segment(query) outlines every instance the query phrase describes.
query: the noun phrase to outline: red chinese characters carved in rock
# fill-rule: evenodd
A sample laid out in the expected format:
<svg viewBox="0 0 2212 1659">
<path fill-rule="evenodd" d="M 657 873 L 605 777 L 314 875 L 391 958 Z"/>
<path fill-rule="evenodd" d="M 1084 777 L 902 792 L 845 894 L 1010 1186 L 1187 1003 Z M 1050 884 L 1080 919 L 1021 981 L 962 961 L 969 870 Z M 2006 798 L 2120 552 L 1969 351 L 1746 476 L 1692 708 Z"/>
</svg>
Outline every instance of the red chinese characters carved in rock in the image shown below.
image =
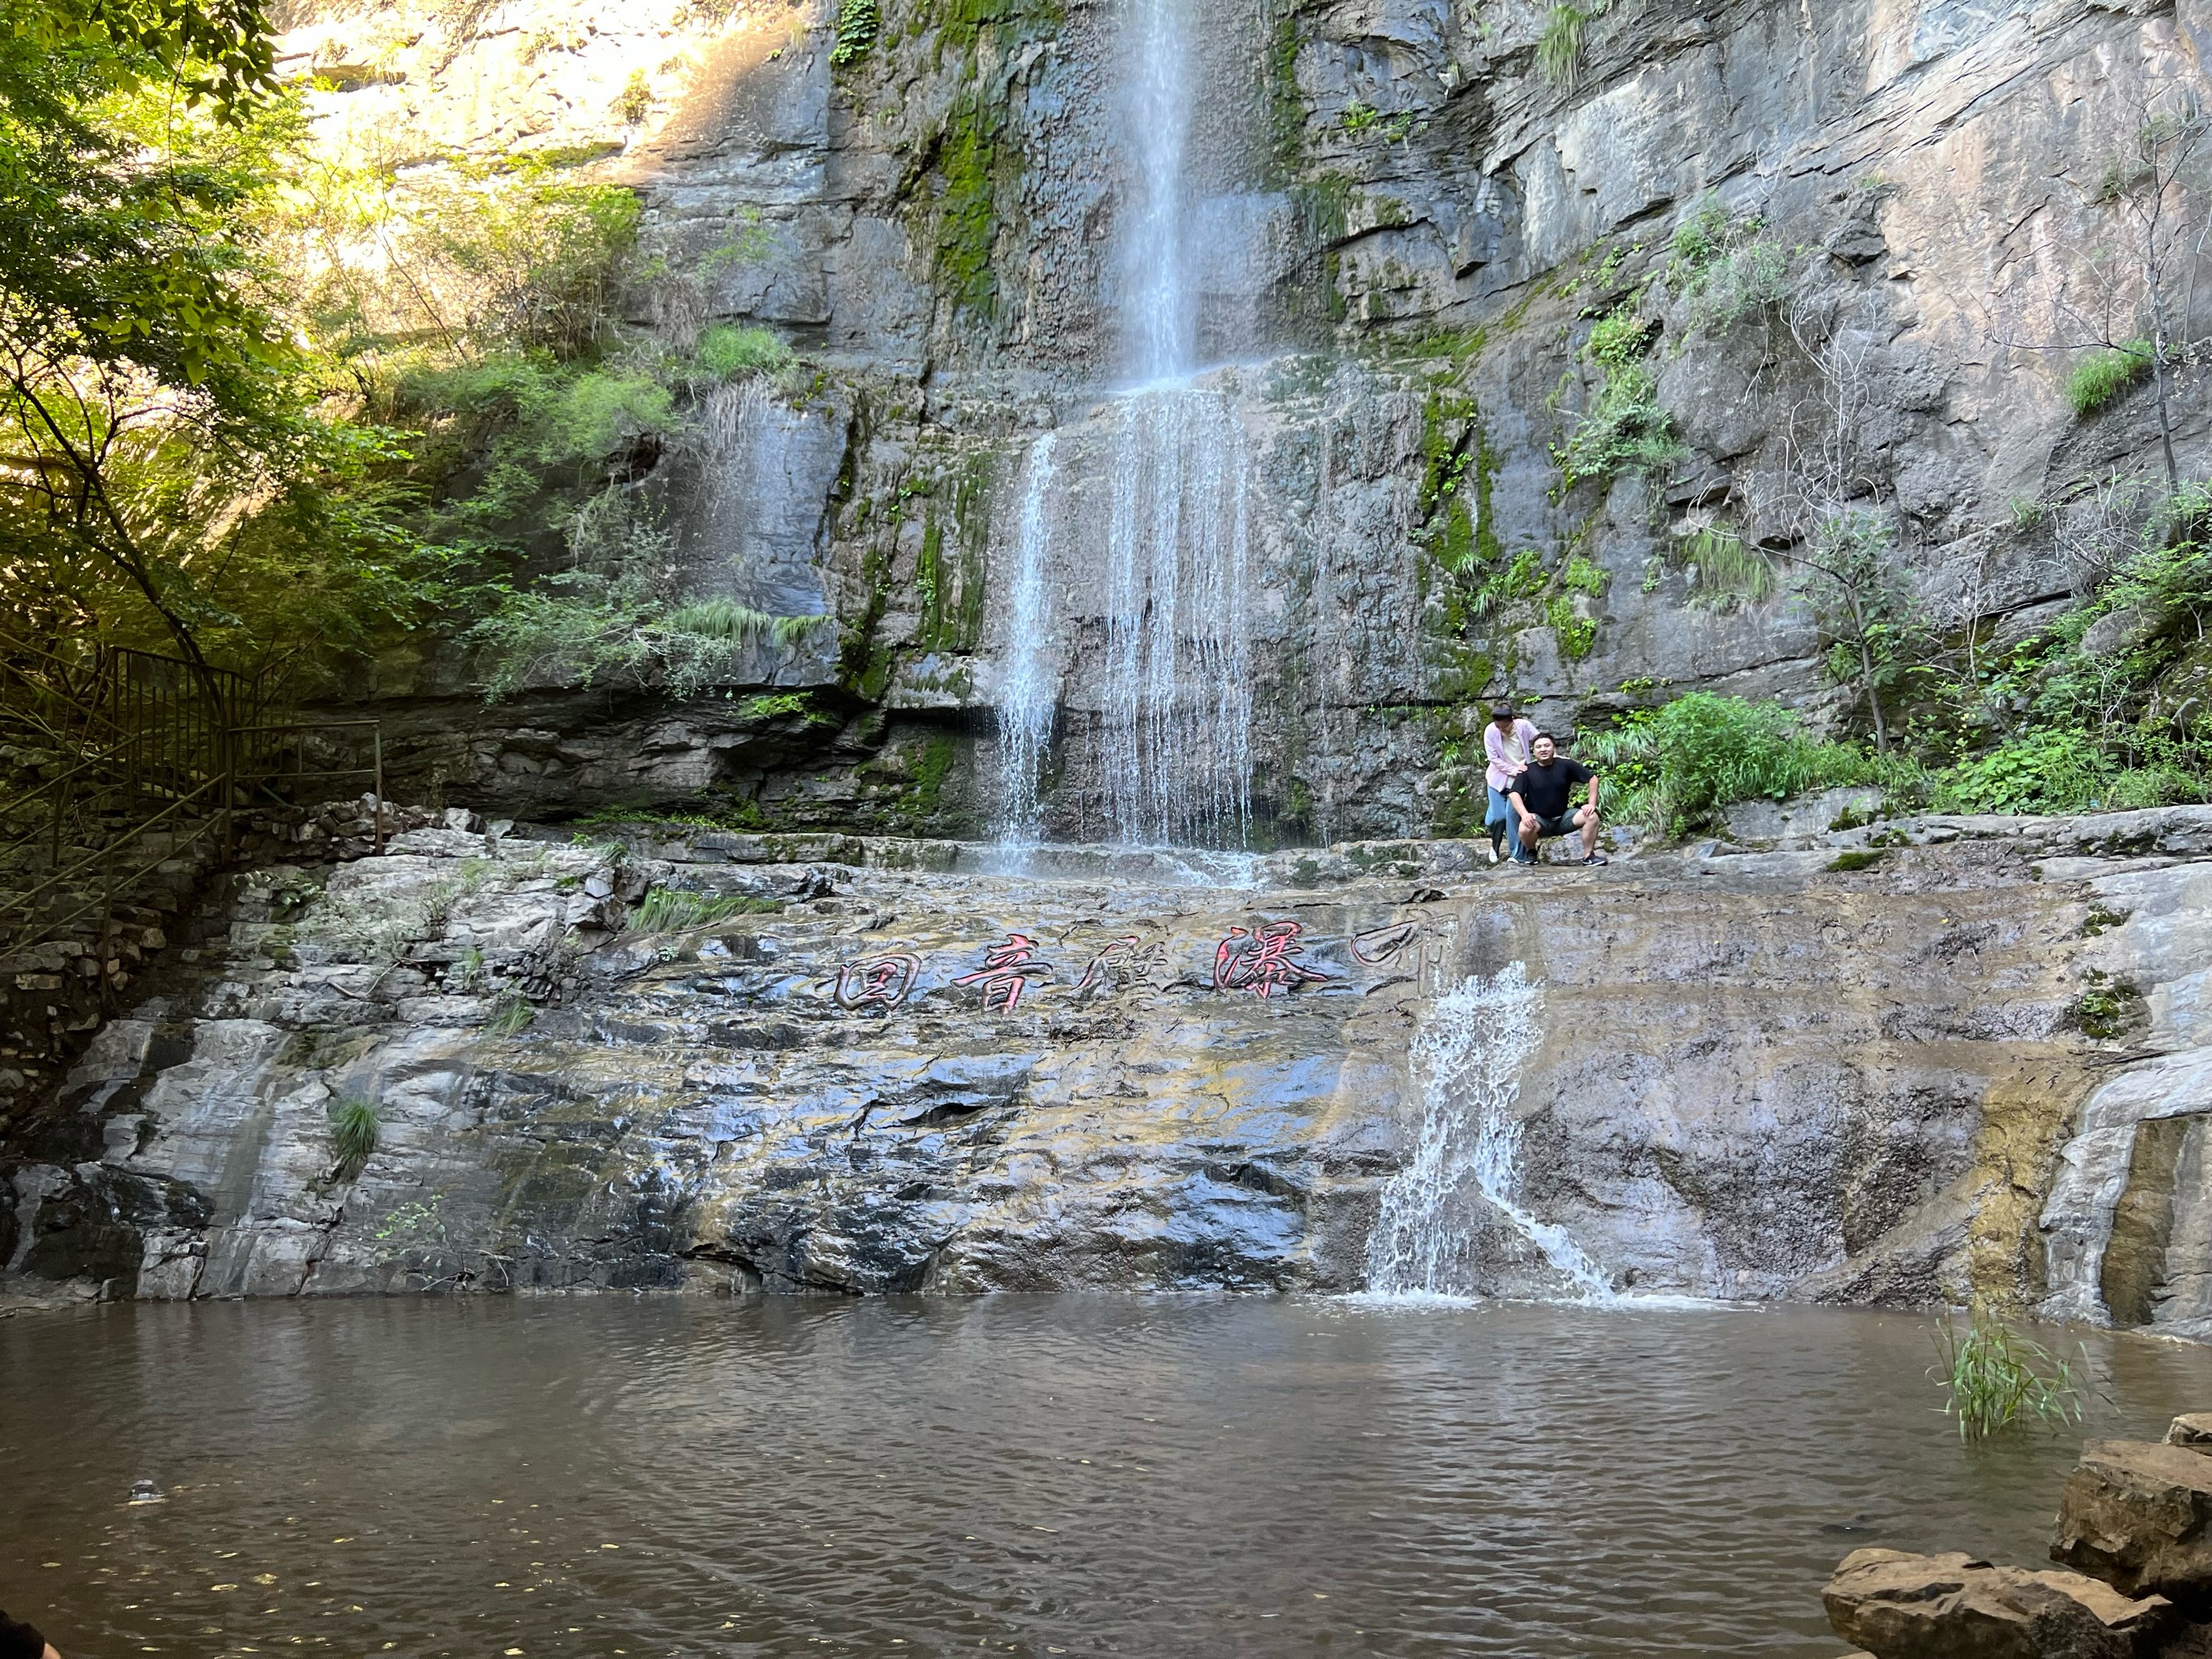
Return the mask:
<svg viewBox="0 0 2212 1659">
<path fill-rule="evenodd" d="M 1248 990 L 1261 998 L 1271 998 L 1279 991 L 1289 992 L 1306 981 L 1323 981 L 1331 977 L 1326 971 L 1297 959 L 1304 955 L 1303 925 L 1293 921 L 1255 925 L 1251 929 L 1234 926 L 1217 949 L 1213 975 L 1216 989 L 1231 992 Z"/>
<path fill-rule="evenodd" d="M 841 965 L 834 994 L 839 1007 L 854 1012 L 873 1002 L 892 1009 L 902 1004 L 919 976 L 921 963 L 918 955 L 901 953 Z"/>
<path fill-rule="evenodd" d="M 1050 979 L 1050 967 L 1035 960 L 1038 947 L 1034 937 L 1012 931 L 1003 942 L 987 947 L 982 967 L 952 980 L 954 984 L 963 987 L 975 986 L 981 988 L 985 1012 L 1011 1013 L 1018 1009 L 1033 975 L 1041 979 Z"/>
</svg>

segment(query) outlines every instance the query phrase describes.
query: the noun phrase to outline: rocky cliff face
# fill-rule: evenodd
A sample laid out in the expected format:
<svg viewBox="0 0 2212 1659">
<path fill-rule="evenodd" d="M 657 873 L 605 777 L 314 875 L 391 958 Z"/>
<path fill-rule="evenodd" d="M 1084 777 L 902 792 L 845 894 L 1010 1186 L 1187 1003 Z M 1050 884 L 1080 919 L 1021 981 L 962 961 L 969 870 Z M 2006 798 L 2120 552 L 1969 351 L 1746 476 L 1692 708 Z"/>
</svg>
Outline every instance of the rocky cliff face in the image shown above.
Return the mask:
<svg viewBox="0 0 2212 1659">
<path fill-rule="evenodd" d="M 1591 10 L 1577 62 L 1539 66 L 1550 9 L 1522 0 L 1249 5 L 1209 0 L 1194 9 L 1190 276 L 1210 390 L 1238 431 L 1239 685 L 1249 696 L 1250 801 L 1230 842 L 1425 833 L 1463 822 L 1480 788 L 1455 763 L 1477 700 L 1516 690 L 1562 726 L 1662 689 L 1706 685 L 1831 707 L 1811 609 L 1786 594 L 1750 604 L 1695 586 L 1700 531 L 1781 548 L 1804 539 L 1807 495 L 1838 485 L 1894 513 L 1897 556 L 1945 617 L 2019 630 L 2067 594 L 2063 504 L 2156 453 L 2148 394 L 2080 422 L 2062 392 L 2085 314 L 2134 314 L 2127 216 L 2108 186 L 2149 104 L 2204 83 L 2198 1 L 1860 0 L 1831 6 L 1650 0 Z M 638 324 L 681 331 L 712 317 L 767 325 L 813 354 L 814 379 L 701 422 L 662 465 L 696 589 L 836 620 L 836 629 L 759 657 L 746 690 L 814 692 L 810 717 L 753 694 L 673 707 L 650 694 L 541 688 L 507 711 L 478 712 L 453 653 L 382 665 L 377 683 L 403 770 L 486 807 L 540 815 L 611 804 L 715 803 L 793 826 L 974 833 L 1004 807 L 991 708 L 1001 702 L 1024 538 L 1041 547 L 1044 669 L 1059 708 L 1042 824 L 1058 836 L 1113 830 L 1114 637 L 1133 600 L 1114 574 L 1115 471 L 1136 441 L 1118 379 L 1128 170 L 1122 11 L 1048 0 L 889 0 L 858 59 L 832 66 L 840 18 L 818 6 L 644 3 L 612 18 L 517 0 L 503 6 L 304 17 L 289 43 L 343 88 L 316 99 L 330 141 L 359 153 L 614 155 L 589 166 L 643 192 L 648 251 L 684 281 L 638 300 Z M 1624 376 L 1644 378 L 1673 449 L 1660 461 L 1591 463 Z M 2186 374 L 2174 410 L 2184 465 L 2205 459 L 2205 412 Z M 1038 435 L 1058 429 L 1054 489 L 1024 520 Z M 1850 479 L 1817 477 L 1824 449 L 1846 433 Z"/>
<path fill-rule="evenodd" d="M 1316 1288 L 1921 1302 L 1968 1295 L 2191 1330 L 2204 1316 L 2199 1186 L 2172 1178 L 2201 1125 L 2203 908 L 2212 816 L 2183 808 L 2088 823 L 1969 819 L 1801 836 L 1767 853 L 1668 855 L 1601 872 L 1472 869 L 1465 843 L 1370 843 L 1248 862 L 1089 852 L 1027 877 L 990 873 L 987 850 L 941 843 L 713 836 L 629 851 L 434 829 L 325 875 L 255 874 L 159 995 L 104 1031 L 52 1118 L 6 1164 L 0 1254 L 15 1294 L 181 1297 L 476 1287 L 894 1290 Z M 334 1127 L 356 1101 L 379 1116 L 373 1149 L 348 1157 Z"/>
<path fill-rule="evenodd" d="M 1950 0 L 1593 6 L 1570 53 L 1551 9 L 1518 1 L 1193 7 L 1185 260 L 1202 371 L 1173 387 L 1121 390 L 1131 283 L 1127 11 L 1044 0 L 896 0 L 880 8 L 653 1 L 611 13 L 519 1 L 298 15 L 287 44 L 331 149 L 404 171 L 515 159 L 629 183 L 647 208 L 632 326 L 679 343 L 716 319 L 770 328 L 805 354 L 796 372 L 722 386 L 619 483 L 665 525 L 688 592 L 820 623 L 757 642 L 737 683 L 687 702 L 649 684 L 539 683 L 488 709 L 459 652 L 397 654 L 363 682 L 402 789 L 543 820 L 616 806 L 704 808 L 775 831 L 606 846 L 489 834 L 467 814 L 338 871 L 242 876 L 159 994 L 104 1033 L 54 1112 L 8 1154 L 0 1258 L 18 1290 L 178 1297 L 495 1286 L 1382 1288 L 1913 1301 L 1966 1295 L 2195 1334 L 2211 1328 L 2212 1216 L 2203 1210 L 2203 813 L 1830 830 L 1826 811 L 1737 826 L 1770 850 L 1493 881 L 1459 842 L 1480 794 L 1462 754 L 1483 698 L 1513 690 L 1562 726 L 1690 685 L 1781 695 L 1839 718 L 1808 605 L 1715 589 L 1716 546 L 1804 546 L 1815 498 L 1876 503 L 1928 604 L 2002 642 L 2063 603 L 2096 483 L 2156 453 L 2147 392 L 2081 421 L 2062 394 L 2069 330 L 2092 304 L 2135 306 L 2112 170 L 2151 101 L 2203 82 L 2198 4 Z M 1013 874 L 970 836 L 1013 816 L 1028 833 L 1332 852 L 1055 853 Z M 2212 447 L 2191 369 L 2171 405 L 2185 465 Z M 365 1157 L 332 1138 L 347 1105 L 379 1120 Z"/>
</svg>

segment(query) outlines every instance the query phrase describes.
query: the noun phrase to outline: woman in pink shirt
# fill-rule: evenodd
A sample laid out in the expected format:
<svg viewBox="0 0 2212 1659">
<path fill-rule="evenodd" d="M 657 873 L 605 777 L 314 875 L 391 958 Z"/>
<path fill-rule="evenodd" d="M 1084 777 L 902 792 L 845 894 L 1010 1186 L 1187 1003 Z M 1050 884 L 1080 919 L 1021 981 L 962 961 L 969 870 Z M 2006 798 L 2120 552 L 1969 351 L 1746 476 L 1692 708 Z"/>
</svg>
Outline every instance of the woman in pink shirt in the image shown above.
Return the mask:
<svg viewBox="0 0 2212 1659">
<path fill-rule="evenodd" d="M 1510 700 L 1492 706 L 1492 721 L 1484 730 L 1484 742 L 1487 762 L 1488 805 L 1486 826 L 1491 840 L 1491 862 L 1498 862 L 1502 838 L 1516 861 L 1521 858 L 1517 817 L 1505 797 L 1512 779 L 1526 769 L 1537 730 L 1526 718 L 1518 718 Z"/>
</svg>

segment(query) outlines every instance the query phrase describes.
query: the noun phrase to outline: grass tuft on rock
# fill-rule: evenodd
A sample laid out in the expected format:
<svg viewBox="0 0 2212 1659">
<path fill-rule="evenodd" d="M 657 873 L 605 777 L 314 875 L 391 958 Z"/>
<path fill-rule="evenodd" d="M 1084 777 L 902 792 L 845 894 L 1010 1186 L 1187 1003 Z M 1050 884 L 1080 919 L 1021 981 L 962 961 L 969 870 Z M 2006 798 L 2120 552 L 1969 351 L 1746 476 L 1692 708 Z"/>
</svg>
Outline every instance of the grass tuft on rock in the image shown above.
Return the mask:
<svg viewBox="0 0 2212 1659">
<path fill-rule="evenodd" d="M 518 1035 L 534 1022 L 535 1010 L 526 997 L 520 991 L 509 991 L 499 999 L 486 1025 L 488 1034 L 494 1036 L 507 1036 Z"/>
<path fill-rule="evenodd" d="M 2075 368 L 2068 379 L 2067 398 L 2077 417 L 2088 418 L 2117 403 L 2135 386 L 2148 375 L 2151 366 L 2152 344 L 2148 340 L 2139 340 L 2124 348 L 2093 349 Z"/>
<path fill-rule="evenodd" d="M 1547 15 L 1537 49 L 1537 65 L 1542 76 L 1554 86 L 1571 88 L 1580 77 L 1589 24 L 1606 9 L 1606 0 L 1596 0 L 1586 9 L 1572 4 L 1554 4 Z"/>
<path fill-rule="evenodd" d="M 357 1176 L 378 1146 L 380 1130 L 380 1115 L 377 1105 L 363 1098 L 348 1097 L 337 1101 L 331 1109 L 331 1132 L 338 1180 L 349 1181 Z"/>
<path fill-rule="evenodd" d="M 684 932 L 738 915 L 775 913 L 781 908 L 776 902 L 745 895 L 709 895 L 680 890 L 656 887 L 649 890 L 631 915 L 627 931 L 635 934 L 650 935 Z"/>
<path fill-rule="evenodd" d="M 1929 1373 L 1946 1390 L 1945 1413 L 1954 1418 L 1961 1440 L 1980 1440 L 2014 1427 L 2041 1426 L 2055 1430 L 2081 1422 L 2084 1392 L 2069 1363 L 1977 1307 L 1963 1328 L 1956 1321 L 1947 1321 L 1936 1329 L 1939 1363 Z"/>
</svg>

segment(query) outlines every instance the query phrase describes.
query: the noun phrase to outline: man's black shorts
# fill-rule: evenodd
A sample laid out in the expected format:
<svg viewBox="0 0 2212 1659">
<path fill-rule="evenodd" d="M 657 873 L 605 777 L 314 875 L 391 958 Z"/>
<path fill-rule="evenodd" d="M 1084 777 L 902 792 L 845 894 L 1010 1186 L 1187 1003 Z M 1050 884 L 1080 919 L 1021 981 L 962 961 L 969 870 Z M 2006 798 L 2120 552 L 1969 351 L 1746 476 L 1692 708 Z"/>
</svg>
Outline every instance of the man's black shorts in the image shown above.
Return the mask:
<svg viewBox="0 0 2212 1659">
<path fill-rule="evenodd" d="M 1571 807 L 1565 812 L 1553 817 L 1538 817 L 1539 834 L 1544 836 L 1558 837 L 1577 833 L 1576 814 L 1585 810 L 1583 806 Z"/>
</svg>

